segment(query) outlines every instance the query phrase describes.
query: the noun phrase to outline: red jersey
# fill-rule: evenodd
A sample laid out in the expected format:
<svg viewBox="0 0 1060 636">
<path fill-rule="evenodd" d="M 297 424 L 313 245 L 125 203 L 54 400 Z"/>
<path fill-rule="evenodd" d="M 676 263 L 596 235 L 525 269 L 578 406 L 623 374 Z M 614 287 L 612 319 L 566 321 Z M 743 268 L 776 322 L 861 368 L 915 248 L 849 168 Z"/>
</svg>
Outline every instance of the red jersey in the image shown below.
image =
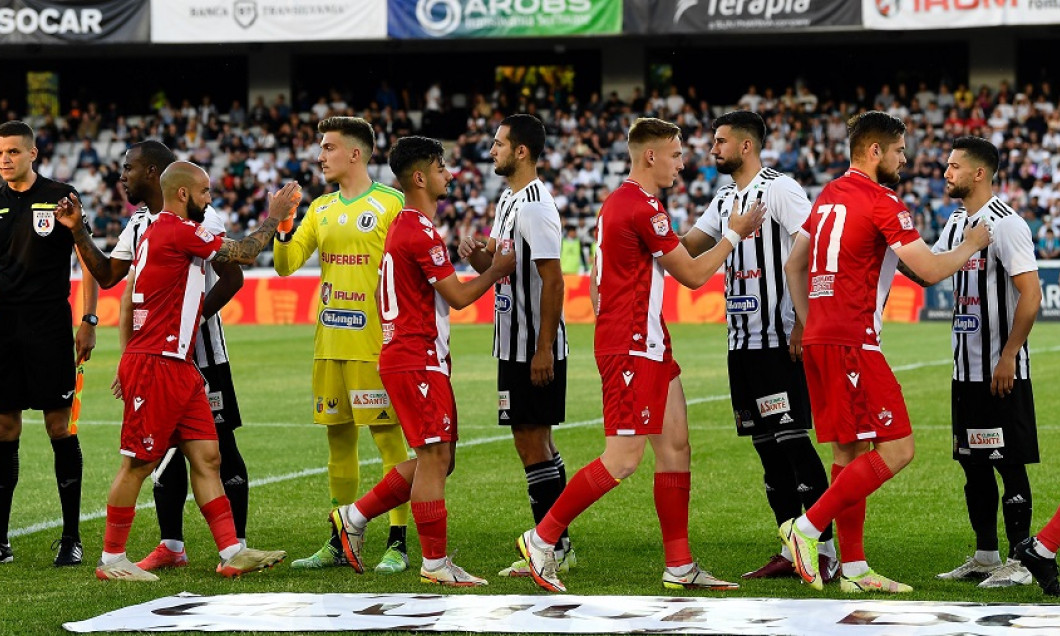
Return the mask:
<svg viewBox="0 0 1060 636">
<path fill-rule="evenodd" d="M 212 259 L 221 246 L 222 238 L 213 234 L 194 221 L 184 219 L 164 210 L 145 232 L 139 244 L 133 266 L 135 280 L 132 292 L 133 312 L 133 330 L 126 351 L 130 353 L 143 353 L 182 359 L 190 362 L 198 329 L 205 289 L 205 261 Z"/>
<path fill-rule="evenodd" d="M 665 272 L 656 259 L 679 246 L 679 239 L 673 231 L 670 217 L 658 199 L 644 190 L 636 181 L 628 179 L 604 201 L 597 223 L 597 248 L 596 259 L 599 312 L 596 322 L 594 350 L 597 356 L 618 354 L 640 356 L 659 361 L 671 359 L 670 338 L 662 315 Z"/>
<path fill-rule="evenodd" d="M 801 231 L 810 241 L 809 284 L 809 315 L 803 338 L 803 344 L 830 344 L 879 349 L 882 313 L 895 274 L 898 258 L 893 249 L 920 240 L 911 215 L 895 193 L 871 180 L 865 173 L 852 168 L 843 176 L 829 183 L 818 197 Z"/>
<path fill-rule="evenodd" d="M 383 342 L 379 362 L 380 373 L 419 370 L 437 371 L 449 375 L 449 305 L 441 295 L 434 290 L 433 284 L 456 273 L 449 259 L 447 247 L 431 221 L 418 210 L 405 208 L 395 218 L 387 234 L 380 270 L 380 312 L 383 335 Z"/>
</svg>

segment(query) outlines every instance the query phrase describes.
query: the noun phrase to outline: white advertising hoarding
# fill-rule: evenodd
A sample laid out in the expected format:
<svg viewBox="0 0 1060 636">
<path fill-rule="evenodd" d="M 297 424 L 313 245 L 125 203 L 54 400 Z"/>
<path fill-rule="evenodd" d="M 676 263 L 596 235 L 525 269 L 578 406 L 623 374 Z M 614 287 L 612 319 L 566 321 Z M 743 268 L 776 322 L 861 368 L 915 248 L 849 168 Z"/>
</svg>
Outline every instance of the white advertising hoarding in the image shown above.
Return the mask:
<svg viewBox="0 0 1060 636">
<path fill-rule="evenodd" d="M 977 28 L 1007 25 L 1060 24 L 1060 2 L 1053 0 L 862 0 L 864 26 L 869 29 L 890 30 Z"/>
<path fill-rule="evenodd" d="M 387 35 L 386 0 L 151 0 L 151 41 L 157 43 L 213 43 L 384 39 Z"/>
</svg>

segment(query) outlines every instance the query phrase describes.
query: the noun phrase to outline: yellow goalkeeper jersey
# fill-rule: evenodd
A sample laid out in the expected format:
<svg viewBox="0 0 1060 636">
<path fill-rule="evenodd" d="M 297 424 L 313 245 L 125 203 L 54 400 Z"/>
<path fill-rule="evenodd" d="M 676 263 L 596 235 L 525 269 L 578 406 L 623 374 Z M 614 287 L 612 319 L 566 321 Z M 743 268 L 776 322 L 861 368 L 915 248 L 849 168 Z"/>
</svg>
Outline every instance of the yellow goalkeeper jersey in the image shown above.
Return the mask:
<svg viewBox="0 0 1060 636">
<path fill-rule="evenodd" d="M 379 268 L 388 229 L 404 204 L 403 194 L 395 189 L 376 182 L 365 193 L 352 200 L 345 200 L 338 191 L 316 198 L 288 243 L 274 241 L 274 268 L 279 275 L 286 276 L 298 270 L 315 251 L 319 250 L 321 274 L 315 335 L 314 359 L 378 361 L 382 342 L 382 335 L 376 302 Z"/>
</svg>

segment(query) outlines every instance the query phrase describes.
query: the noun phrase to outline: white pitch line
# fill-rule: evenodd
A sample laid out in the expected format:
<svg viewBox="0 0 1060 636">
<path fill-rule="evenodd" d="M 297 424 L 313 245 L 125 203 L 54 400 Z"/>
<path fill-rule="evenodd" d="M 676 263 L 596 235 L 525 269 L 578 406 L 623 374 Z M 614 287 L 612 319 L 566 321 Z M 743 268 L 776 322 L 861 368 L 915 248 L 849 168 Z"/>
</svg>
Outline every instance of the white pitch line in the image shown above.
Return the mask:
<svg viewBox="0 0 1060 636">
<path fill-rule="evenodd" d="M 294 472 L 250 480 L 250 488 L 297 479 L 326 472 L 326 468 L 313 468 Z M 62 519 L 55 519 L 15 529 L 9 532 L 10 537 L 22 536 L 62 526 Z M 915 363 L 893 367 L 894 372 L 903 372 L 928 367 L 952 364 L 952 358 L 925 362 Z M 460 448 L 511 440 L 510 435 L 500 435 L 469 440 L 460 443 Z M 686 400 L 689 406 L 697 404 L 728 399 L 731 396 L 727 393 Z M 563 424 L 563 428 L 574 428 L 602 424 L 602 417 L 589 420 Z M 80 515 L 81 522 L 105 518 L 106 512 L 105 508 Z M 274 422 L 248 424 L 254 427 L 278 427 L 303 426 L 304 423 L 297 424 Z M 1060 352 L 1060 345 L 1041 349 L 1033 349 L 1032 353 Z M 949 425 L 917 426 L 917 430 L 949 429 Z M 136 510 L 151 509 L 155 507 L 153 502 L 137 503 Z M 374 457 L 359 462 L 361 466 L 377 464 L 382 460 Z M 694 426 L 695 430 L 712 429 L 724 430 L 729 426 L 707 427 Z M 121 422 L 96 422 L 89 420 L 84 424 L 117 424 Z M 192 500 L 194 496 L 189 494 L 188 501 Z M 1052 428 L 1040 426 L 1039 429 Z"/>
</svg>

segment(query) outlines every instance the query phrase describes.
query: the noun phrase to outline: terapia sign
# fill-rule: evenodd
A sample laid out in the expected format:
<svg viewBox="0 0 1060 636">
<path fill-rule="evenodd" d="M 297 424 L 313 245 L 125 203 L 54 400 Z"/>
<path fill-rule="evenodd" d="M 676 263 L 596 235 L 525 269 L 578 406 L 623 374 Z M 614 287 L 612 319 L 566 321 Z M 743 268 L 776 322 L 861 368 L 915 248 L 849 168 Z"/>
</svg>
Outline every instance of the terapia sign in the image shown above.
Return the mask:
<svg viewBox="0 0 1060 636">
<path fill-rule="evenodd" d="M 1009 25 L 1054 24 L 1060 21 L 1060 2 L 1049 0 L 862 0 L 864 24 L 866 28 L 884 30 L 975 28 Z"/>
</svg>

